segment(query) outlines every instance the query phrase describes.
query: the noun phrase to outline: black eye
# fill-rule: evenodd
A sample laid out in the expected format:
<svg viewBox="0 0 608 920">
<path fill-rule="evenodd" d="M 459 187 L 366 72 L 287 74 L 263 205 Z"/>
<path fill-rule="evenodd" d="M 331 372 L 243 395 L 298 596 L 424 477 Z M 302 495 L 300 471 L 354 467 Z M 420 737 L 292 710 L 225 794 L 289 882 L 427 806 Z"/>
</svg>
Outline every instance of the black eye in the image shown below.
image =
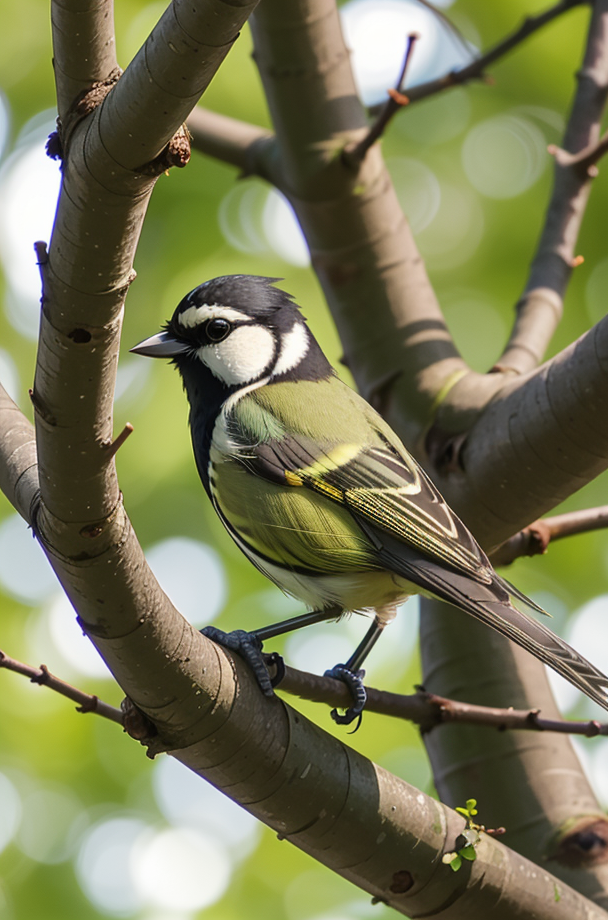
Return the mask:
<svg viewBox="0 0 608 920">
<path fill-rule="evenodd" d="M 208 321 L 205 327 L 205 334 L 209 341 L 213 343 L 217 343 L 223 340 L 230 332 L 232 328 L 231 324 L 226 320 L 222 318 L 216 318 Z"/>
</svg>

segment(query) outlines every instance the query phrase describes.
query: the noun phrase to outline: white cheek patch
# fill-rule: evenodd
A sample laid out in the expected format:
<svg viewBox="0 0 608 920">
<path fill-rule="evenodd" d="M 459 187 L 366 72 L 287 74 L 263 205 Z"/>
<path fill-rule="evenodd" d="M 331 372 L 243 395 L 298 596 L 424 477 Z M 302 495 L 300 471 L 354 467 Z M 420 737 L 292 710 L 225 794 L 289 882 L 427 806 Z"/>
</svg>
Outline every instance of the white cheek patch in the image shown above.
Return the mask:
<svg viewBox="0 0 608 920">
<path fill-rule="evenodd" d="M 281 343 L 278 360 L 273 370 L 273 377 L 287 372 L 298 365 L 307 353 L 309 345 L 307 332 L 305 327 L 301 322 L 296 321 L 292 329 L 281 337 Z"/>
<path fill-rule="evenodd" d="M 219 380 L 228 386 L 248 383 L 259 378 L 273 361 L 275 349 L 274 338 L 270 330 L 258 325 L 237 327 L 225 340 L 214 345 L 205 345 L 197 349 L 197 356 Z"/>
<path fill-rule="evenodd" d="M 216 305 L 191 306 L 178 315 L 177 320 L 183 328 L 193 328 L 210 319 L 221 318 L 231 322 L 252 322 L 252 318 L 246 314 L 232 308 L 216 304 Z"/>
</svg>

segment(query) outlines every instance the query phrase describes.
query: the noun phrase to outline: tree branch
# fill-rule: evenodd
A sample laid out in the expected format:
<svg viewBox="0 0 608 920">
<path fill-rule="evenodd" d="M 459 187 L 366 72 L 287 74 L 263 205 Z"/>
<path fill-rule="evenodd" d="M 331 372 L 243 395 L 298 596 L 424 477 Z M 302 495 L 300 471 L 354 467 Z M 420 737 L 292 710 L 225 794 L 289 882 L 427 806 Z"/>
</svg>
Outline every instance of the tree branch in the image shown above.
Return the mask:
<svg viewBox="0 0 608 920">
<path fill-rule="evenodd" d="M 113 6 L 112 0 L 54 0 L 51 4 L 51 19 L 54 52 L 53 63 L 55 75 L 58 111 L 60 120 L 64 119 L 77 96 L 90 89 L 93 84 L 102 83 L 118 71 L 115 49 Z"/>
<path fill-rule="evenodd" d="M 575 261 L 575 246 L 589 196 L 594 172 L 580 167 L 565 156 L 556 155 L 554 185 L 537 251 L 532 261 L 526 286 L 517 306 L 516 320 L 508 342 L 496 365 L 496 369 L 525 373 L 537 366 L 542 359 L 562 315 L 563 300 Z M 598 0 L 593 6 L 585 54 L 563 142 L 564 150 L 573 155 L 596 148 L 608 91 L 608 2 Z"/>
<path fill-rule="evenodd" d="M 399 418 L 408 443 L 415 443 L 428 423 L 434 400 L 448 379 L 467 369 L 452 340 L 377 145 L 373 147 L 357 169 L 346 166 L 341 155 L 344 149 L 367 135 L 367 116 L 358 98 L 334 0 L 300 0 L 286 5 L 278 0 L 268 0 L 257 9 L 252 25 L 256 61 L 262 78 L 276 134 L 281 174 L 277 182 L 292 204 L 309 245 L 312 262 L 337 325 L 344 350 L 344 361 L 355 377 L 359 390 L 380 409 L 397 379 L 409 395 L 408 412 Z"/>
<path fill-rule="evenodd" d="M 546 552 L 550 542 L 576 535 L 608 527 L 608 505 L 551 516 L 534 522 L 514 535 L 498 547 L 491 555 L 491 560 L 494 566 L 508 565 L 521 556 L 532 556 Z"/>
<path fill-rule="evenodd" d="M 419 725 L 424 733 L 439 725 L 447 723 L 457 723 L 483 726 L 500 730 L 545 731 L 594 737 L 600 735 L 608 735 L 608 723 L 601 723 L 595 720 L 581 721 L 543 718 L 537 709 L 520 710 L 471 704 L 447 698 L 421 690 L 411 695 L 396 694 L 366 686 L 367 699 L 366 712 L 379 714 L 407 720 Z M 310 701 L 322 703 L 332 708 L 346 709 L 353 701 L 350 692 L 343 682 L 285 666 L 284 675 L 274 688 Z"/>
<path fill-rule="evenodd" d="M 540 716 L 540 710 L 517 710 L 473 705 L 441 697 L 421 690 L 411 695 L 396 694 L 366 686 L 367 699 L 366 712 L 404 719 L 419 725 L 424 733 L 438 725 L 449 722 L 479 725 L 501 730 L 547 731 L 591 737 L 608 734 L 608 723 L 601 723 L 595 720 L 581 721 L 546 719 Z M 124 727 L 124 712 L 104 702 L 95 695 L 86 693 L 52 674 L 44 664 L 37 668 L 14 659 L 0 649 L 0 668 L 25 676 L 33 683 L 46 687 L 77 703 L 79 712 L 97 714 Z M 323 703 L 330 707 L 346 709 L 352 702 L 350 691 L 343 682 L 293 668 L 284 665 L 283 676 L 275 685 L 276 689 L 309 701 Z"/>
<path fill-rule="evenodd" d="M 562 0 L 536 16 L 528 16 L 515 31 L 472 62 L 467 66 L 450 71 L 441 77 L 412 87 L 408 90 L 409 103 L 415 103 L 452 87 L 462 85 L 477 79 L 484 79 L 487 68 L 519 45 L 536 32 L 564 13 L 576 7 L 589 4 L 592 0 Z M 379 110 L 380 106 L 374 106 L 369 109 L 374 114 Z"/>
<path fill-rule="evenodd" d="M 345 148 L 343 155 L 347 164 L 352 167 L 358 166 L 365 157 L 369 149 L 377 140 L 381 138 L 389 124 L 397 112 L 409 103 L 409 98 L 402 93 L 407 73 L 408 66 L 414 47 L 415 41 L 420 37 L 415 33 L 408 35 L 406 51 L 402 68 L 394 88 L 389 91 L 389 98 L 385 104 L 380 110 L 374 122 L 370 127 L 367 134 L 358 142 Z"/>
<path fill-rule="evenodd" d="M 467 866 L 468 875 L 454 873 L 440 861 L 443 853 L 454 851 L 465 822 L 463 818 L 375 765 L 276 699 L 264 698 L 245 664 L 207 640 L 181 618 L 173 623 L 162 608 L 147 605 L 143 597 L 144 616 L 132 623 L 123 610 L 110 603 L 88 632 L 125 691 L 155 724 L 159 734 L 144 740 L 152 756 L 163 749 L 221 789 L 285 838 L 381 901 L 407 915 L 467 916 L 472 920 L 511 920 L 516 913 L 533 915 L 539 920 L 606 919 L 606 914 L 557 879 L 487 835 L 482 835 L 474 863 Z M 27 471 L 14 467 L 15 479 Z M 505 883 L 515 875 L 518 886 Z M 153 672 L 155 681 L 144 679 Z"/>
<path fill-rule="evenodd" d="M 193 148 L 206 155 L 213 157 L 238 168 L 242 177 L 257 175 L 274 183 L 274 170 L 269 168 L 275 146 L 273 132 L 198 106 L 192 110 L 187 120 L 187 127 L 190 132 Z"/>
<path fill-rule="evenodd" d="M 12 658 L 0 649 L 0 669 L 5 669 L 29 678 L 31 682 L 48 688 L 77 703 L 77 711 L 84 713 L 93 713 L 123 726 L 123 715 L 122 711 L 102 701 L 95 695 L 86 693 L 58 678 L 51 673 L 45 665 L 35 668 Z"/>
</svg>

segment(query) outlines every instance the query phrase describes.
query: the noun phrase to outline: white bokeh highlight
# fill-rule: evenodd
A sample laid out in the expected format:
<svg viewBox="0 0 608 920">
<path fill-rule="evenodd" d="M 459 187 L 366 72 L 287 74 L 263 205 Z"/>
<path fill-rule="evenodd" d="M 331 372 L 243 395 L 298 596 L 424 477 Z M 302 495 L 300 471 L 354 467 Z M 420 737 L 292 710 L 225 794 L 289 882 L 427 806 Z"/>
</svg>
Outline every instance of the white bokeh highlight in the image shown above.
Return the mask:
<svg viewBox="0 0 608 920">
<path fill-rule="evenodd" d="M 503 114 L 480 122 L 468 132 L 462 148 L 462 164 L 469 181 L 478 192 L 491 199 L 507 199 L 521 194 L 531 187 L 540 177 L 549 163 L 544 133 L 528 118 L 513 114 Z"/>
<path fill-rule="evenodd" d="M 46 111 L 24 128 L 14 150 L 0 170 L 0 198 L 3 204 L 0 214 L 0 257 L 8 286 L 6 301 L 7 316 L 12 325 L 25 337 L 35 340 L 38 336 L 41 288 L 40 277 L 33 246 L 36 240 L 49 241 L 60 187 L 60 171 L 58 162 L 48 158 L 45 152 L 46 137 L 54 128 L 54 115 Z"/>
<path fill-rule="evenodd" d="M 57 580 L 47 559 L 28 526 L 18 514 L 12 514 L 0 523 L 0 585 L 3 591 L 22 603 L 36 606 L 57 590 Z"/>
<path fill-rule="evenodd" d="M 564 637 L 568 643 L 602 672 L 608 675 L 608 593 L 597 597 L 585 604 L 571 615 Z M 606 711 L 563 678 L 556 674 L 552 669 L 548 669 L 549 680 L 559 708 L 563 713 L 570 713 L 575 710 L 580 718 L 596 719 L 603 722 L 606 716 Z"/>
<path fill-rule="evenodd" d="M 284 196 L 275 189 L 269 189 L 258 180 L 253 179 L 234 186 L 223 199 L 218 210 L 218 221 L 223 235 L 228 243 L 238 251 L 257 255 L 272 254 L 279 256 L 283 261 L 298 267 L 307 267 L 310 262 L 308 247 L 292 207 Z"/>
<path fill-rule="evenodd" d="M 43 660 L 49 656 L 49 645 L 55 649 L 53 669 L 60 672 L 63 678 L 72 679 L 80 677 L 92 677 L 98 679 L 112 679 L 111 673 L 91 642 L 83 633 L 77 622 L 75 610 L 66 595 L 58 590 L 45 604 L 38 619 L 37 629 L 32 632 L 30 641 L 31 655 L 34 660 Z"/>
<path fill-rule="evenodd" d="M 57 864 L 65 861 L 72 856 L 76 846 L 76 834 L 82 818 L 82 805 L 68 788 L 39 788 L 33 790 L 23 797 L 23 811 L 21 824 L 16 839 L 17 847 L 32 860 L 47 864 Z"/>
<path fill-rule="evenodd" d="M 200 627 L 212 622 L 221 612 L 227 597 L 227 580 L 223 564 L 219 555 L 213 548 L 201 542 L 185 537 L 173 537 L 159 543 L 146 550 L 146 557 L 152 571 L 163 589 L 175 606 L 193 625 Z"/>
<path fill-rule="evenodd" d="M 212 837 L 188 828 L 171 828 L 158 831 L 150 831 L 141 835 L 133 849 L 130 860 L 134 885 L 140 899 L 156 907 L 181 912 L 197 911 L 208 907 L 220 899 L 227 889 L 231 875 L 232 863 L 222 846 Z"/>
<path fill-rule="evenodd" d="M 22 808 L 21 799 L 17 790 L 14 785 L 5 774 L 0 773 L 0 853 L 11 842 L 20 824 L 22 812 Z"/>
<path fill-rule="evenodd" d="M 10 128 L 10 123 L 11 119 L 9 102 L 2 92 L 0 90 L 0 158 L 3 154 L 8 140 Z"/>
<path fill-rule="evenodd" d="M 147 829 L 146 825 L 139 819 L 123 817 L 113 817 L 99 822 L 89 829 L 84 836 L 76 862 L 76 873 L 78 881 L 85 895 L 100 912 L 118 916 L 127 916 L 143 908 L 144 898 L 136 887 L 131 866 L 131 857 L 135 844 Z"/>
<path fill-rule="evenodd" d="M 388 88 L 395 86 L 403 63 L 408 34 L 415 32 L 419 35 L 411 58 L 405 88 L 434 78 L 472 60 L 473 49 L 469 50 L 432 11 L 413 0 L 351 0 L 340 8 L 342 26 L 347 46 L 351 49 L 351 58 L 357 87 L 365 104 L 370 105 L 386 100 Z"/>
<path fill-rule="evenodd" d="M 9 353 L 5 350 L 0 348 L 0 382 L 13 401 L 19 405 L 22 401 L 23 393 L 22 393 L 19 375 L 16 365 Z"/>
<path fill-rule="evenodd" d="M 297 267 L 307 267 L 310 263 L 310 259 L 308 247 L 292 207 L 285 197 L 275 189 L 271 189 L 268 193 L 262 215 L 262 223 L 266 239 L 271 249 L 285 261 Z"/>
<path fill-rule="evenodd" d="M 153 779 L 154 796 L 160 811 L 169 824 L 175 827 L 189 828 L 203 832 L 221 844 L 233 858 L 244 859 L 254 850 L 261 836 L 261 825 L 254 817 L 210 784 L 172 757 L 162 757 L 154 764 Z"/>
</svg>

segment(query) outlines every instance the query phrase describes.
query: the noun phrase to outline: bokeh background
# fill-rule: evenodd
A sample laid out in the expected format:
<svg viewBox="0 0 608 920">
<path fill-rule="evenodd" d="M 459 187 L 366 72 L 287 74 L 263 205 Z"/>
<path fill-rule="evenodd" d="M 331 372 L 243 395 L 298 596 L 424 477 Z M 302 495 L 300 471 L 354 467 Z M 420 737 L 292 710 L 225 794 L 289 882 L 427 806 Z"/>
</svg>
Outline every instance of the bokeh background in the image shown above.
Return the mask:
<svg viewBox="0 0 608 920">
<path fill-rule="evenodd" d="M 0 671 L 0 914 L 4 920 L 130 918 L 160 920 L 284 918 L 288 920 L 384 919 L 394 914 L 300 853 L 165 755 L 153 762 L 112 723 L 75 713 L 70 703 L 10 673 Z M 263 579 L 232 544 L 208 505 L 193 465 L 187 427 L 187 408 L 178 377 L 169 366 L 128 355 L 129 347 L 158 329 L 185 292 L 209 277 L 234 272 L 279 276 L 297 299 L 334 364 L 340 359 L 340 343 L 307 260 L 306 248 L 287 203 L 258 179 L 239 180 L 234 170 L 195 153 L 188 168 L 158 180 L 136 259 L 137 279 L 129 291 L 116 396 L 115 429 L 131 421 L 136 430 L 118 455 L 119 478 L 129 512 L 152 567 L 177 606 L 197 626 L 251 627 L 298 612 L 298 606 Z M 383 142 L 385 156 L 456 341 L 475 369 L 487 371 L 501 351 L 538 235 L 550 187 L 552 162 L 545 147 L 559 141 L 584 41 L 588 10 L 578 8 L 492 67 L 494 82 L 454 90 L 401 112 Z M 5 6 L 0 41 L 0 379 L 30 418 L 28 390 L 33 381 L 40 290 L 32 242 L 50 238 L 60 167 L 45 157 L 43 145 L 55 119 L 48 3 L 38 0 Z M 122 693 L 77 627 L 72 610 L 29 530 L 0 496 L 0 648 L 32 664 L 46 663 L 53 672 L 118 706 Z M 517 561 L 508 577 L 554 614 L 555 628 L 603 669 L 608 670 L 608 549 L 605 534 L 596 532 L 553 545 L 547 557 Z M 349 0 L 340 8 L 365 102 L 378 102 L 399 71 L 407 32 L 422 34 L 414 54 L 410 84 L 430 78 L 467 59 L 468 49 L 416 0 Z M 608 184 L 600 173 L 577 248 L 586 260 L 575 272 L 553 351 L 561 349 L 604 315 L 608 277 L 605 224 Z M 416 729 L 408 724 L 369 714 L 349 743 L 430 794 L 433 783 Z M 207 106 L 235 117 L 269 123 L 246 29 L 204 99 Z M 493 43 L 545 4 L 534 0 L 445 0 L 440 4 L 462 31 L 472 53 Z M 419 678 L 416 601 L 412 601 L 368 662 L 369 683 L 408 693 Z M 337 625 L 322 625 L 273 644 L 296 666 L 320 672 L 346 656 L 368 625 L 358 617 Z M 125 67 L 165 8 L 163 3 L 121 0 L 116 9 L 118 60 Z M 602 802 L 608 803 L 607 738 L 576 743 Z M 567 715 L 598 717 L 594 705 L 556 678 L 556 691 Z M 605 503 L 605 476 L 570 499 L 561 510 Z M 335 732 L 326 708 L 297 703 L 305 713 Z"/>
</svg>

